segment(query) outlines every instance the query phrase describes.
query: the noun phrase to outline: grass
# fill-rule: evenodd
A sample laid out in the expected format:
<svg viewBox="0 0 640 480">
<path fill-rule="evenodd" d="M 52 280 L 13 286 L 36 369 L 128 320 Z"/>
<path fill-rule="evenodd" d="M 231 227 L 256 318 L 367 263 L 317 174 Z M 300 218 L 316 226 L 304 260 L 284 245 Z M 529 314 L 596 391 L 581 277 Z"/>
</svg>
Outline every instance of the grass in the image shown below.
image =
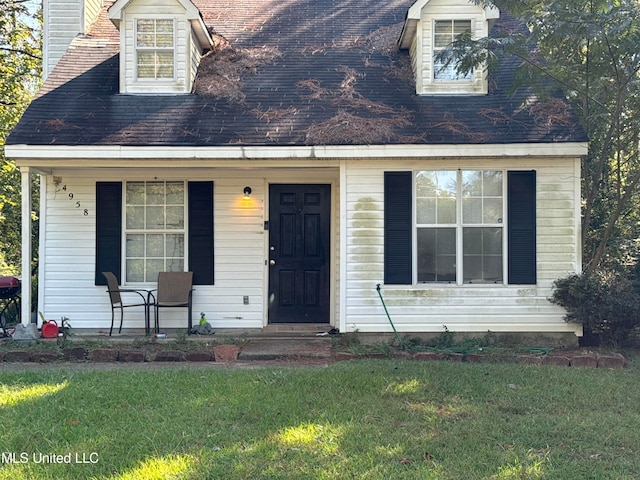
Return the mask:
<svg viewBox="0 0 640 480">
<path fill-rule="evenodd" d="M 422 362 L 385 359 L 342 362 L 326 368 L 272 368 L 232 369 L 172 367 L 87 370 L 47 367 L 38 371 L 0 372 L 0 479 L 430 479 L 634 479 L 640 477 L 640 425 L 638 366 L 615 371 L 499 363 L 467 364 L 444 362 Z M 57 456 L 59 463 L 35 463 Z"/>
</svg>

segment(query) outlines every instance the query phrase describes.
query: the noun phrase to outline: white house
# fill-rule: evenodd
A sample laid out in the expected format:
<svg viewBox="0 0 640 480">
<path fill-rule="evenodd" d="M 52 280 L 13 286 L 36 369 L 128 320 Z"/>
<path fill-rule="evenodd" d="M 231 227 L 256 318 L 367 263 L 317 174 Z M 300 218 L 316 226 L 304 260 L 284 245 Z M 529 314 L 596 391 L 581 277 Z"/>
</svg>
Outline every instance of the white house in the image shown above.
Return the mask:
<svg viewBox="0 0 640 480">
<path fill-rule="evenodd" d="M 587 152 L 586 136 L 563 98 L 540 99 L 531 87 L 509 92 L 518 62 L 505 57 L 495 72 L 480 68 L 466 76 L 436 61 L 435 54 L 466 30 L 476 37 L 522 31 L 522 26 L 506 13 L 462 0 L 315 0 L 158 0 L 78 1 L 45 0 L 46 82 L 7 141 L 6 153 L 23 171 L 25 239 L 29 237 L 29 176 L 40 175 L 41 193 L 38 309 L 50 318 L 68 317 L 75 328 L 106 329 L 112 317 L 101 271 L 113 271 L 124 286 L 153 289 L 159 271 L 194 271 L 194 315 L 204 311 L 214 328 L 249 329 L 306 324 L 342 332 L 391 332 L 391 327 L 376 289 L 378 285 L 399 333 L 457 331 L 581 335 L 581 326 L 564 322 L 564 310 L 548 302 L 553 280 L 580 271 L 580 161 Z M 163 315 L 161 328 L 185 328 L 184 311 Z M 143 310 L 125 313 L 124 329 L 144 326 Z M 28 265 L 30 243 L 25 240 L 24 251 Z M 29 322 L 27 301 L 22 320 Z M 69 42 L 60 56 L 60 42 Z M 79 18 L 70 26 L 64 18 Z"/>
</svg>

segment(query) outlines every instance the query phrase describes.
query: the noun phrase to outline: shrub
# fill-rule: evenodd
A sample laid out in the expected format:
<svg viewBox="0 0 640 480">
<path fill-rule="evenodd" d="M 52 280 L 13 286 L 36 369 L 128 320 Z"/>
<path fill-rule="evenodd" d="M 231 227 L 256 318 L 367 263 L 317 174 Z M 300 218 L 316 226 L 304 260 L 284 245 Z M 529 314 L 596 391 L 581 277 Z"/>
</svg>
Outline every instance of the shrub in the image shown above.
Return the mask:
<svg viewBox="0 0 640 480">
<path fill-rule="evenodd" d="M 565 320 L 569 322 L 576 322 L 583 325 L 585 342 L 590 345 L 621 346 L 629 343 L 632 333 L 640 323 L 640 293 L 637 282 L 632 278 L 621 273 L 610 271 L 598 271 L 589 273 L 575 274 L 555 281 L 553 294 L 549 301 L 565 308 L 567 312 Z"/>
</svg>

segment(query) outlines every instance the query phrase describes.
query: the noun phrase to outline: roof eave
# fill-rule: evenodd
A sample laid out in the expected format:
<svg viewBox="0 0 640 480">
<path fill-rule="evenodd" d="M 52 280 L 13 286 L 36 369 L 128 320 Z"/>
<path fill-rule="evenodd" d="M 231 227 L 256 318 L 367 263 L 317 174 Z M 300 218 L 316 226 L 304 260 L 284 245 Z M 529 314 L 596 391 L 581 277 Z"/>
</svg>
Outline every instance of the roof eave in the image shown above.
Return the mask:
<svg viewBox="0 0 640 480">
<path fill-rule="evenodd" d="M 41 161 L 63 164 L 65 160 L 95 160 L 103 164 L 108 160 L 132 159 L 147 160 L 161 163 L 178 159 L 199 161 L 220 159 L 251 160 L 295 159 L 357 159 L 412 158 L 479 158 L 530 157 L 584 157 L 588 152 L 588 142 L 555 142 L 554 143 L 498 144 L 467 144 L 431 145 L 404 144 L 382 145 L 333 145 L 311 146 L 201 146 L 197 147 L 160 145 L 156 146 L 89 146 L 5 145 L 5 157 L 15 160 L 18 166 L 29 166 L 34 163 L 39 165 Z M 182 162 L 169 164 L 178 167 L 185 166 Z"/>
</svg>

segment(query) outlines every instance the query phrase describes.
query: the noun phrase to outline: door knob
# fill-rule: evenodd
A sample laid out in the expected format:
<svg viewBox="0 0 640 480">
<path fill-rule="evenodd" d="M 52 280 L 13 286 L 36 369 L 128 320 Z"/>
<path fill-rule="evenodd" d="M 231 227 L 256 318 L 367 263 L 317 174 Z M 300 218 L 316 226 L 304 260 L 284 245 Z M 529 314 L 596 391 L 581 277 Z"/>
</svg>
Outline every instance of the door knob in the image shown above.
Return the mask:
<svg viewBox="0 0 640 480">
<path fill-rule="evenodd" d="M 269 264 L 273 266 L 274 265 L 276 264 L 276 261 L 272 259 L 272 260 L 269 261 Z"/>
</svg>

